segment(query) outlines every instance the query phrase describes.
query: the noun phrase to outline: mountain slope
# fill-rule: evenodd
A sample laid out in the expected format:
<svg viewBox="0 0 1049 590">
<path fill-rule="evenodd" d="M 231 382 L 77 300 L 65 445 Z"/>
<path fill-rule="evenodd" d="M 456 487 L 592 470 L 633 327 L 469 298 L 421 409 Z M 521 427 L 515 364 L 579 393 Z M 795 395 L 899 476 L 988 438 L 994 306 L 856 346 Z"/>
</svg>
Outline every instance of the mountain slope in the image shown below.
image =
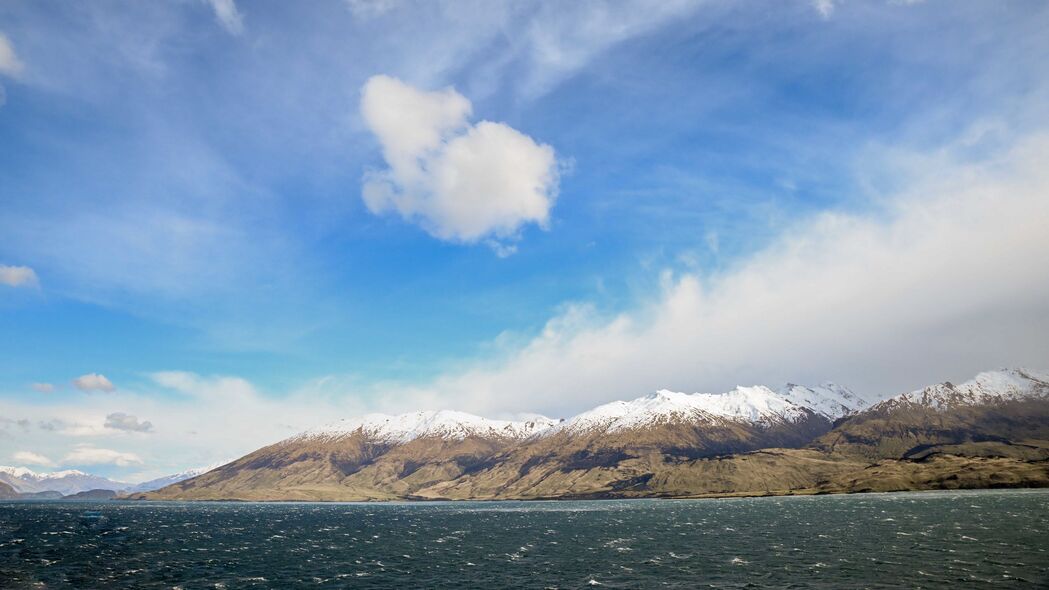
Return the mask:
<svg viewBox="0 0 1049 590">
<path fill-rule="evenodd" d="M 872 459 L 891 458 L 920 458 L 939 451 L 965 455 L 1009 456 L 1019 458 L 1042 458 L 1041 443 L 1025 444 L 1035 441 L 1049 441 L 1049 373 L 1025 369 L 1009 369 L 981 373 L 971 380 L 957 385 L 946 382 L 890 398 L 844 420 L 830 433 L 820 438 L 814 445 L 817 449 Z"/>
<path fill-rule="evenodd" d="M 259 450 L 210 472 L 152 493 L 132 496 L 150 498 L 271 500 L 276 499 L 321 500 L 378 500 L 404 497 L 423 487 L 461 476 L 517 442 L 553 425 L 554 421 L 544 418 L 519 422 L 491 420 L 460 412 L 442 411 L 438 412 L 418 412 L 396 416 L 374 414 L 351 420 L 344 420 L 297 435 Z"/>
<path fill-rule="evenodd" d="M 800 448 L 831 429 L 833 419 L 861 407 L 859 398 L 844 388 L 829 385 L 818 389 L 789 385 L 777 392 L 765 387 L 738 387 L 724 394 L 686 394 L 663 390 L 631 401 L 609 403 L 576 416 L 524 442 L 496 458 L 492 466 L 453 481 L 443 482 L 419 492 L 423 497 L 483 498 L 516 497 L 520 498 L 581 497 L 644 490 L 653 493 L 666 493 L 668 488 L 660 485 L 660 474 L 697 459 L 736 454 L 771 447 Z"/>
</svg>

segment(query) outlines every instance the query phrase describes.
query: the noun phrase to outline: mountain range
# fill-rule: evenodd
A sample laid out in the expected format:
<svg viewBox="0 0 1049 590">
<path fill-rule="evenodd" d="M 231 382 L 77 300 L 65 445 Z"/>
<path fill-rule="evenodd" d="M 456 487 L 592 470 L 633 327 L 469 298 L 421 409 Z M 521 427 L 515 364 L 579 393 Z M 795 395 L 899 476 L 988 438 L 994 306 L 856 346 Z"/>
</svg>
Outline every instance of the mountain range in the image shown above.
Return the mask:
<svg viewBox="0 0 1049 590">
<path fill-rule="evenodd" d="M 151 492 L 130 493 L 130 498 L 194 500 L 389 500 L 685 497 L 1004 487 L 1049 486 L 1049 371 L 1006 369 L 982 373 L 962 384 L 941 383 L 881 401 L 869 400 L 831 382 L 812 387 L 790 384 L 775 390 L 761 386 L 737 388 L 718 394 L 661 391 L 629 401 L 611 402 L 562 421 L 539 417 L 522 421 L 498 421 L 455 411 L 429 411 L 395 415 L 372 414 L 303 432 L 209 471 Z"/>
<path fill-rule="evenodd" d="M 66 470 L 47 473 L 39 473 L 24 467 L 0 466 L 0 499 L 57 499 L 65 497 L 81 497 L 85 494 L 93 494 L 97 497 L 105 495 L 99 492 L 113 492 L 113 495 L 152 491 L 189 478 L 195 477 L 213 469 L 220 464 L 215 464 L 207 467 L 192 469 L 137 484 L 121 482 L 76 470 Z"/>
</svg>

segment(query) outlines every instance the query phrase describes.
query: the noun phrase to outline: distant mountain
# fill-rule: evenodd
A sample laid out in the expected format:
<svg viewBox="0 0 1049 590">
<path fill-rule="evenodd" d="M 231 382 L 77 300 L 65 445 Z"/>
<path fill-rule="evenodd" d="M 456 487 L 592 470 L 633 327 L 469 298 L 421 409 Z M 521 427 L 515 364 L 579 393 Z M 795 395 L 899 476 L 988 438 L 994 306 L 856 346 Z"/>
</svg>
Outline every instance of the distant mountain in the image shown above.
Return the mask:
<svg viewBox="0 0 1049 590">
<path fill-rule="evenodd" d="M 31 493 L 51 491 L 66 495 L 94 489 L 122 490 L 127 488 L 129 484 L 75 470 L 67 470 L 50 473 L 38 473 L 23 467 L 12 467 L 0 466 L 0 482 L 6 483 L 19 493 Z"/>
<path fill-rule="evenodd" d="M 118 493 L 112 490 L 98 489 L 88 490 L 65 496 L 61 499 L 72 500 L 83 500 L 102 501 L 113 500 L 118 497 Z"/>
<path fill-rule="evenodd" d="M 39 473 L 24 467 L 0 466 L 0 483 L 10 488 L 23 499 L 55 499 L 87 492 L 109 491 L 120 494 L 152 491 L 205 473 L 221 465 L 217 463 L 206 467 L 196 468 L 137 484 L 121 482 L 76 470 L 67 470 L 48 473 Z M 0 488 L 1 495 L 4 488 Z"/>
<path fill-rule="evenodd" d="M 608 497 L 672 497 L 1039 486 L 1049 486 L 1049 383 L 1044 372 L 1017 369 L 983 373 L 963 385 L 940 384 L 872 404 L 845 388 L 830 383 L 812 388 L 790 384 L 777 390 L 761 386 L 737 388 L 722 394 L 687 394 L 663 390 L 634 400 L 608 403 L 563 421 L 540 418 L 525 422 L 496 421 L 458 412 L 417 412 L 398 416 L 370 415 L 311 430 L 259 450 L 205 474 L 135 497 L 155 499 L 330 500 L 599 498 Z"/>
</svg>

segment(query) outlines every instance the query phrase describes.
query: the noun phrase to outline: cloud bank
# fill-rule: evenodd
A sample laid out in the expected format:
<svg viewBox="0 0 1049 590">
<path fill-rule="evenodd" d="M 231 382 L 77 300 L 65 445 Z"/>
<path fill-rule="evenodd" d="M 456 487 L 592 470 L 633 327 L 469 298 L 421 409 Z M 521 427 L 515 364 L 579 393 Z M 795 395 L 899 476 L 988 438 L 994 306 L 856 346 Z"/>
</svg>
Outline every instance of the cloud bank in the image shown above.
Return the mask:
<svg viewBox="0 0 1049 590">
<path fill-rule="evenodd" d="M 373 76 L 363 87 L 361 105 L 363 120 L 379 141 L 388 169 L 366 173 L 362 189 L 364 203 L 376 215 L 393 210 L 406 219 L 417 223 L 433 236 L 443 240 L 470 243 L 486 240 L 502 244 L 514 241 L 523 225 L 534 224 L 546 229 L 557 194 L 558 172 L 554 150 L 505 124 L 488 121 L 471 124 L 468 120 L 472 110 L 471 102 L 451 88 L 438 91 L 422 91 L 389 76 Z"/>
<path fill-rule="evenodd" d="M 931 156 L 899 155 L 912 169 L 892 172 L 906 177 L 906 188 L 873 211 L 860 214 L 826 212 L 797 224 L 766 249 L 723 273 L 707 276 L 665 273 L 661 292 L 639 308 L 609 318 L 584 303 L 575 305 L 550 321 L 539 336 L 494 360 L 440 377 L 431 384 L 411 390 L 399 384 L 387 387 L 384 395 L 392 406 L 459 407 L 484 413 L 538 411 L 560 416 L 603 401 L 633 397 L 657 389 L 722 391 L 737 384 L 838 381 L 871 396 L 886 396 L 944 378 L 962 379 L 988 368 L 1020 364 L 1044 366 L 1049 360 L 1049 275 L 1040 268 L 1049 255 L 1049 136 L 1022 141 L 1004 154 L 977 165 L 946 152 Z"/>
</svg>

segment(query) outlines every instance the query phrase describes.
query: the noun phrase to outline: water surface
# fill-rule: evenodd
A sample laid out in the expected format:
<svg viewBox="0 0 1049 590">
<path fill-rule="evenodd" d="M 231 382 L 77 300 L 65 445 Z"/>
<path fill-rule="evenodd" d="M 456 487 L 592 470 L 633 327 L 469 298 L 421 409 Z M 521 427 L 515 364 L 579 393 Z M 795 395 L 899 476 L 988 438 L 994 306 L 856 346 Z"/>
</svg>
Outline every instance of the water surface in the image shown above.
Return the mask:
<svg viewBox="0 0 1049 590">
<path fill-rule="evenodd" d="M 599 501 L 397 504 L 337 504 L 0 502 L 0 587 L 9 588 L 487 588 L 575 588 L 586 587 L 735 588 L 970 587 L 974 586 L 1049 587 L 1049 491 L 978 491 L 679 501 Z"/>
</svg>

